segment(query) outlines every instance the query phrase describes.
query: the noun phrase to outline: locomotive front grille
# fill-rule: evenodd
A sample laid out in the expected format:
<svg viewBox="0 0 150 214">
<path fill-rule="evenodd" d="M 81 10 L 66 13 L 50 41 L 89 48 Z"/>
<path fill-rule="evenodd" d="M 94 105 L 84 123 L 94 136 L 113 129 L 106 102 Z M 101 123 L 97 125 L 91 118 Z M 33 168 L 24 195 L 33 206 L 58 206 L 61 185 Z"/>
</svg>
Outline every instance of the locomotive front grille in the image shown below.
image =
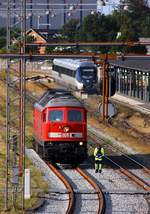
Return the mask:
<svg viewBox="0 0 150 214">
<path fill-rule="evenodd" d="M 86 148 L 86 142 L 84 141 L 82 141 L 82 145 L 80 141 L 72 142 L 62 142 L 64 141 L 56 142 L 57 141 L 53 142 L 45 143 L 45 153 L 48 160 L 51 160 L 55 162 L 66 163 L 71 163 L 72 161 L 80 163 L 78 162 L 81 162 L 86 158 L 87 151 Z"/>
</svg>

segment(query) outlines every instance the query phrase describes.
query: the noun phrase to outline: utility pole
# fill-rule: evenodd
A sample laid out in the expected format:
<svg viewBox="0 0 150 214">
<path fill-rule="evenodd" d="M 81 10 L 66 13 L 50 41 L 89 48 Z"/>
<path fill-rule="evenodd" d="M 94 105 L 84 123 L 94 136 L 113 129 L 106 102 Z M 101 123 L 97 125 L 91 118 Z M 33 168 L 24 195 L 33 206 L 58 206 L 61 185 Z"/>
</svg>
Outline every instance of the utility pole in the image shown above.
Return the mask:
<svg viewBox="0 0 150 214">
<path fill-rule="evenodd" d="M 102 117 L 102 121 L 106 121 L 105 120 L 108 116 L 108 111 L 109 95 L 109 70 L 108 55 L 106 54 L 104 55 L 102 54 L 98 57 L 100 57 L 100 61 L 96 61 L 95 57 L 93 55 L 92 60 L 95 64 L 96 64 L 101 66 L 102 72 L 101 71 L 102 79 L 102 89 L 100 85 L 100 93 L 102 96 L 102 105 L 100 105 L 100 110 Z"/>
<path fill-rule="evenodd" d="M 10 83 L 9 77 L 10 59 L 7 59 L 6 78 L 6 168 L 5 191 L 5 209 L 7 212 L 8 208 L 8 201 L 9 195 L 8 197 L 9 181 L 9 168 L 10 150 L 10 141 L 9 143 L 10 135 L 10 128 L 9 124 L 10 116 L 10 111 L 9 106 L 10 106 L 9 89 L 9 81 Z M 9 52 L 10 48 L 10 0 L 7 0 L 7 52 Z"/>
<path fill-rule="evenodd" d="M 17 198 L 22 194 L 22 202 L 21 206 L 24 210 L 24 179 L 25 157 L 25 91 L 26 63 L 25 59 L 21 58 L 20 62 L 13 65 L 12 61 L 8 57 L 7 61 L 6 74 L 6 159 L 5 192 L 5 209 L 6 211 L 14 207 L 16 210 L 16 202 Z M 19 10 L 20 16 L 21 29 L 20 42 L 21 46 L 20 50 L 20 54 L 25 54 L 25 50 L 26 20 L 26 0 L 19 0 L 17 6 Z M 14 0 L 7 0 L 7 51 L 9 54 L 12 50 L 11 34 L 11 30 L 13 26 L 11 19 L 12 15 L 15 14 L 15 9 L 17 5 L 13 6 Z M 21 177 L 19 180 L 19 176 Z"/>
<path fill-rule="evenodd" d="M 62 0 L 64 1 L 64 26 L 66 23 L 66 0 Z"/>
<path fill-rule="evenodd" d="M 104 121 L 108 116 L 108 111 L 109 95 L 109 74 L 108 76 L 109 68 L 108 58 L 107 53 L 104 60 L 102 63 L 102 120 Z"/>
<path fill-rule="evenodd" d="M 49 8 L 50 10 L 50 4 L 49 6 L 50 2 L 51 1 L 47 0 L 47 9 L 49 13 L 47 15 L 47 29 L 49 29 L 50 25 L 50 19 L 49 21 L 50 17 L 50 13 Z"/>
<path fill-rule="evenodd" d="M 108 60 L 109 59 L 116 59 L 116 55 L 100 54 L 99 59 L 100 57 L 100 61 L 96 61 L 94 55 L 92 58 L 93 62 L 98 65 L 100 65 L 101 69 L 101 73 L 100 78 L 101 76 L 100 85 L 100 94 L 102 97 L 102 103 L 100 103 L 100 109 L 99 109 L 102 116 L 102 121 L 106 121 L 104 120 L 107 119 L 109 115 L 109 96 L 113 96 L 115 93 L 115 84 L 116 84 L 113 80 L 112 82 L 112 77 L 110 71 L 111 70 L 110 67 Z"/>
<path fill-rule="evenodd" d="M 80 0 L 80 27 L 82 25 L 83 13 L 82 8 L 83 10 L 83 4 L 82 6 L 83 0 Z"/>
</svg>

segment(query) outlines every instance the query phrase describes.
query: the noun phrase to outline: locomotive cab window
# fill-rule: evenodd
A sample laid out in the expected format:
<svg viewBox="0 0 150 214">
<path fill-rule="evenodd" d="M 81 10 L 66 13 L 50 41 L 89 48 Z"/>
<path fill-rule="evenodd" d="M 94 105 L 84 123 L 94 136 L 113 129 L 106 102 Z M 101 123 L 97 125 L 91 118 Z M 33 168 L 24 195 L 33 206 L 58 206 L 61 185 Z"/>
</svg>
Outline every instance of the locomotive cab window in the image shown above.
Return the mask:
<svg viewBox="0 0 150 214">
<path fill-rule="evenodd" d="M 56 122 L 63 121 L 64 115 L 63 111 L 61 110 L 50 110 L 49 113 L 49 118 L 48 116 L 49 120 L 49 121 L 54 122 Z"/>
<path fill-rule="evenodd" d="M 68 121 L 73 122 L 81 122 L 82 120 L 82 112 L 78 110 L 69 110 L 68 113 Z"/>
<path fill-rule="evenodd" d="M 81 68 L 81 76 L 86 79 L 86 78 L 90 79 L 88 78 L 92 78 L 96 76 L 96 69 L 94 68 Z"/>
</svg>

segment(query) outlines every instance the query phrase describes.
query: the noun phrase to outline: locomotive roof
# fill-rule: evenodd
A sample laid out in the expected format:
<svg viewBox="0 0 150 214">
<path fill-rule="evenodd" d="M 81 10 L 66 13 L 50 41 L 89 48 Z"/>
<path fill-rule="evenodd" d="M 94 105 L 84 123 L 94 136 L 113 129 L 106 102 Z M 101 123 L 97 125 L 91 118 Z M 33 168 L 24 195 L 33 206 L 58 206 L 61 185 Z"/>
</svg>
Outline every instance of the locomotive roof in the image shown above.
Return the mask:
<svg viewBox="0 0 150 214">
<path fill-rule="evenodd" d="M 54 64 L 60 66 L 73 70 L 75 70 L 79 67 L 96 67 L 96 65 L 91 61 L 87 61 L 87 59 L 81 59 L 83 60 L 77 59 L 67 59 L 63 58 L 61 59 L 54 59 L 53 62 Z"/>
<path fill-rule="evenodd" d="M 41 111 L 48 107 L 66 107 L 64 106 L 73 107 L 84 107 L 82 103 L 75 97 L 69 92 L 64 90 L 58 89 L 60 90 L 51 89 L 53 90 L 49 89 L 51 90 L 46 91 L 43 95 L 39 100 L 39 101 L 35 103 L 34 107 L 37 108 Z"/>
</svg>

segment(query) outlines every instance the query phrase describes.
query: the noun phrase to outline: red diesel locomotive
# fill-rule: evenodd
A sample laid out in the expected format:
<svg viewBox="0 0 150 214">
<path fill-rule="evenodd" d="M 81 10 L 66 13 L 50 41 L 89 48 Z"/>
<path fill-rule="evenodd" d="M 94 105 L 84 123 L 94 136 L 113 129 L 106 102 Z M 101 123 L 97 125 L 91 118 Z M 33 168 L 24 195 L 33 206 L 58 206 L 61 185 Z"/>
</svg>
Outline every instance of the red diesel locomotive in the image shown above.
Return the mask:
<svg viewBox="0 0 150 214">
<path fill-rule="evenodd" d="M 87 125 L 86 116 L 87 112 L 82 103 L 75 97 L 71 93 L 64 90 L 49 90 L 41 97 L 39 101 L 35 103 L 34 108 L 34 141 L 33 145 L 37 153 L 38 153 L 45 159 L 50 160 L 54 162 L 67 163 L 67 162 L 71 163 L 80 163 L 86 159 L 87 151 Z"/>
</svg>

